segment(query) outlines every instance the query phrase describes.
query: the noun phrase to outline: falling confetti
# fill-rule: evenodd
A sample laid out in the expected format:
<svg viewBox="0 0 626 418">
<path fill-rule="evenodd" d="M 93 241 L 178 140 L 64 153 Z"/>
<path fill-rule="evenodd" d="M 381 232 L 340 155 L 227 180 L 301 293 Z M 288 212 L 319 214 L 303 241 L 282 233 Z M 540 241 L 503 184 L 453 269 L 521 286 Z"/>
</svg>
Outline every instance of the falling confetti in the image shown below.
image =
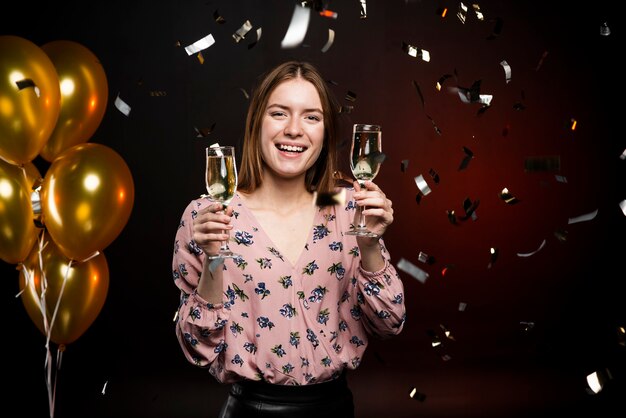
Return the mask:
<svg viewBox="0 0 626 418">
<path fill-rule="evenodd" d="M 213 123 L 210 127 L 200 129 L 196 127 L 193 128 L 196 132 L 197 136 L 195 137 L 200 138 L 206 137 L 211 134 L 214 129 L 217 123 Z"/>
<path fill-rule="evenodd" d="M 447 217 L 451 224 L 455 225 L 457 224 L 457 220 L 456 215 L 454 210 L 446 210 Z"/>
<path fill-rule="evenodd" d="M 536 250 L 529 253 L 517 253 L 517 256 L 520 257 L 529 257 L 535 254 L 545 247 L 546 243 L 546 242 L 545 238 L 542 243 L 540 245 Z"/>
<path fill-rule="evenodd" d="M 367 17 L 367 9 L 366 0 L 360 0 L 360 19 L 366 19 Z"/>
<path fill-rule="evenodd" d="M 103 388 L 102 389 L 102 395 L 105 395 L 108 382 L 107 380 L 104 384 Z"/>
<path fill-rule="evenodd" d="M 258 29 L 257 27 L 256 33 L 257 37 L 255 41 L 254 41 L 248 45 L 248 49 L 250 49 L 252 48 L 260 41 L 262 33 L 262 29 L 260 26 Z"/>
<path fill-rule="evenodd" d="M 439 184 L 440 180 L 439 174 L 433 169 L 431 169 L 433 168 L 429 169 L 429 174 L 433 180 L 435 184 Z"/>
<path fill-rule="evenodd" d="M 321 207 L 333 206 L 337 205 L 344 206 L 346 201 L 346 188 L 342 188 L 338 191 L 333 193 L 320 193 L 314 192 L 314 201 L 316 206 Z"/>
<path fill-rule="evenodd" d="M 505 78 L 507 85 L 511 80 L 511 68 L 509 64 L 508 64 L 506 60 L 502 60 L 500 63 L 500 64 L 503 68 L 505 72 Z"/>
<path fill-rule="evenodd" d="M 474 157 L 474 155 L 472 151 L 467 148 L 468 147 L 463 146 L 463 150 L 465 154 L 464 158 L 462 160 L 458 169 L 459 171 L 463 170 L 467 167 L 469 163 Z"/>
<path fill-rule="evenodd" d="M 490 261 L 487 268 L 490 269 L 498 258 L 499 251 L 497 248 L 491 247 L 490 250 Z"/>
<path fill-rule="evenodd" d="M 333 43 L 335 34 L 334 30 L 330 29 L 329 28 L 328 38 L 327 42 L 321 50 L 321 52 L 325 53 L 326 52 L 329 50 Z"/>
<path fill-rule="evenodd" d="M 210 34 L 198 40 L 192 44 L 185 47 L 185 51 L 186 51 L 188 55 L 191 55 L 201 51 L 210 47 L 216 42 L 212 34 Z"/>
<path fill-rule="evenodd" d="M 501 192 L 499 194 L 500 198 L 508 204 L 515 204 L 519 202 L 519 200 L 509 192 L 508 188 L 503 188 Z"/>
<path fill-rule="evenodd" d="M 458 308 L 459 311 L 463 312 L 465 311 L 467 307 L 467 303 L 463 302 L 460 302 Z"/>
<path fill-rule="evenodd" d="M 429 274 L 415 265 L 409 261 L 403 258 L 398 261 L 397 266 L 398 268 L 416 279 L 421 283 L 425 283 L 429 276 Z"/>
<path fill-rule="evenodd" d="M 459 4 L 459 8 L 456 15 L 457 17 L 461 22 L 461 23 L 465 24 L 466 18 L 467 13 L 468 9 L 466 5 L 464 3 L 460 2 Z"/>
<path fill-rule="evenodd" d="M 402 160 L 401 165 L 401 171 L 404 172 L 408 169 L 409 161 L 410 160 Z"/>
<path fill-rule="evenodd" d="M 304 39 L 307 32 L 310 19 L 310 8 L 299 6 L 301 5 L 296 4 L 288 29 L 281 43 L 281 48 L 285 49 L 290 48 L 294 48 L 300 45 Z"/>
<path fill-rule="evenodd" d="M 131 107 L 120 98 L 119 93 L 118 94 L 114 102 L 115 107 L 122 113 L 126 116 L 129 116 L 130 110 L 131 112 Z"/>
<path fill-rule="evenodd" d="M 417 58 L 421 58 L 422 60 L 426 62 L 430 62 L 430 55 L 429 51 L 422 49 L 418 48 L 403 41 L 402 42 L 402 50 L 410 56 Z"/>
<path fill-rule="evenodd" d="M 226 23 L 226 20 L 219 14 L 218 10 L 215 10 L 214 14 L 213 12 L 213 17 L 217 24 L 222 24 Z"/>
<path fill-rule="evenodd" d="M 414 180 L 419 190 L 424 196 L 430 194 L 431 190 L 424 178 L 421 174 L 414 178 Z"/>
<path fill-rule="evenodd" d="M 621 210 L 625 217 L 626 215 L 626 199 L 624 200 L 622 200 L 619 204 L 619 206 Z"/>
<path fill-rule="evenodd" d="M 429 255 L 421 251 L 420 252 L 418 256 L 418 260 L 423 263 L 431 265 L 435 263 L 435 259 L 433 256 L 429 256 Z"/>
<path fill-rule="evenodd" d="M 559 175 L 555 175 L 555 178 L 557 182 L 563 183 L 567 183 L 567 178 L 564 176 Z"/>
<path fill-rule="evenodd" d="M 582 222 L 593 220 L 597 215 L 598 211 L 596 208 L 596 210 L 576 217 L 570 218 L 568 220 L 568 224 L 572 224 Z"/>
<path fill-rule="evenodd" d="M 409 393 L 409 397 L 416 400 L 421 401 L 419 402 L 424 402 L 426 395 L 417 391 L 417 390 L 414 386 Z"/>
<path fill-rule="evenodd" d="M 246 20 L 242 25 L 232 36 L 235 42 L 238 43 L 245 38 L 245 35 L 252 29 L 252 25 L 250 21 Z"/>
<path fill-rule="evenodd" d="M 40 97 L 40 90 L 32 79 L 24 79 L 16 81 L 16 84 L 18 88 L 18 90 L 22 90 L 26 88 L 33 88 L 33 89 L 35 93 L 38 98 Z"/>
<path fill-rule="evenodd" d="M 605 36 L 609 36 L 611 33 L 611 31 L 609 27 L 608 26 L 607 22 L 605 22 L 601 25 L 600 30 L 600 35 Z"/>
</svg>

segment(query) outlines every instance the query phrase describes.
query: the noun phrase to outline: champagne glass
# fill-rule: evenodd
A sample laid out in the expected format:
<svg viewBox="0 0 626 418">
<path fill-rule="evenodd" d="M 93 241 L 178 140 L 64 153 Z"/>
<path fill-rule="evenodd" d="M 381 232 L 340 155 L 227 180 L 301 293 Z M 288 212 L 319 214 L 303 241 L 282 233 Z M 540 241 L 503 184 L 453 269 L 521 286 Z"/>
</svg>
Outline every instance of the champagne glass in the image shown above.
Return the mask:
<svg viewBox="0 0 626 418">
<path fill-rule="evenodd" d="M 224 211 L 230 203 L 235 194 L 237 185 L 237 172 L 235 158 L 235 151 L 233 146 L 215 146 L 206 148 L 206 187 L 209 197 L 215 201 L 222 203 Z M 229 249 L 227 240 L 222 243 L 218 254 L 210 256 L 206 255 L 208 259 L 227 258 L 234 258 L 240 256 Z"/>
<path fill-rule="evenodd" d="M 364 124 L 354 124 L 353 129 L 351 150 L 350 151 L 350 165 L 353 175 L 363 189 L 365 180 L 373 180 L 378 173 L 383 159 L 382 148 L 382 131 L 380 125 Z M 347 235 L 351 235 L 371 237 L 378 237 L 378 235 L 367 229 L 363 212 L 364 207 L 357 207 L 359 221 L 355 227 L 346 232 Z"/>
</svg>

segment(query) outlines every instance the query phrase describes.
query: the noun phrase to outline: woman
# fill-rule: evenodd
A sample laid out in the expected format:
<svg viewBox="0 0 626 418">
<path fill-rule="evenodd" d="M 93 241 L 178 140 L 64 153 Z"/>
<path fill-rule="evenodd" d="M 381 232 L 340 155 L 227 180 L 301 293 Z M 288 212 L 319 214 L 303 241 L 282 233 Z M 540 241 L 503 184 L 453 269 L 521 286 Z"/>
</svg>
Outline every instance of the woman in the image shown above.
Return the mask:
<svg viewBox="0 0 626 418">
<path fill-rule="evenodd" d="M 217 203 L 204 198 L 192 200 L 184 211 L 176 236 L 173 260 L 174 280 L 182 294 L 175 331 L 187 360 L 200 367 L 207 368 L 219 382 L 233 384 L 219 417 L 271 417 L 354 416 L 353 397 L 346 383 L 345 370 L 358 368 L 370 336 L 382 338 L 397 334 L 402 330 L 405 316 L 403 285 L 380 238 L 359 237 L 343 235 L 353 224 L 356 206 L 366 206 L 367 227 L 381 237 L 393 220 L 392 203 L 375 183 L 367 182 L 362 190 L 357 183 L 347 191 L 347 204 L 319 207 L 315 203 L 315 193 L 332 193 L 335 189 L 333 174 L 337 166 L 337 141 L 338 105 L 320 73 L 309 63 L 289 61 L 268 72 L 253 93 L 248 110 L 237 194 L 226 211 Z M 205 254 L 217 254 L 222 240 L 229 239 L 232 235 L 230 247 L 241 257 L 205 263 Z"/>
</svg>

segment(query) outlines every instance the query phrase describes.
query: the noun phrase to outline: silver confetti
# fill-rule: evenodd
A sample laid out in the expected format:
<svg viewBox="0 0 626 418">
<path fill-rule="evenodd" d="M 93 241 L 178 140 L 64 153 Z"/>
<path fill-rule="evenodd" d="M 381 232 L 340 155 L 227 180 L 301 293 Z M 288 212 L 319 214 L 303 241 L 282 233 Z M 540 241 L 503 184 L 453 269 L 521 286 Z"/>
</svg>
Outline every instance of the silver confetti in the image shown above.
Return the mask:
<svg viewBox="0 0 626 418">
<path fill-rule="evenodd" d="M 422 283 L 425 283 L 429 276 L 429 274 L 415 265 L 409 261 L 403 258 L 401 258 L 397 264 L 397 267 L 401 270 L 410 275 Z"/>
</svg>

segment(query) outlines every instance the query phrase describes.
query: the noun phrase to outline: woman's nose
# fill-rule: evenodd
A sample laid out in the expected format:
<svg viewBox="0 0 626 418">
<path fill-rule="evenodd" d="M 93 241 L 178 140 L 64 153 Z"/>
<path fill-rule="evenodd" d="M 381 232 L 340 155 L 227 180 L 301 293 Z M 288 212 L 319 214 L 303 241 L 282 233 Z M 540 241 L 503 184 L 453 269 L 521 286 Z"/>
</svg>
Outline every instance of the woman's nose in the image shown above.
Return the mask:
<svg viewBox="0 0 626 418">
<path fill-rule="evenodd" d="M 285 134 L 292 137 L 298 136 L 302 135 L 302 128 L 301 121 L 297 118 L 290 118 L 285 128 Z"/>
</svg>

